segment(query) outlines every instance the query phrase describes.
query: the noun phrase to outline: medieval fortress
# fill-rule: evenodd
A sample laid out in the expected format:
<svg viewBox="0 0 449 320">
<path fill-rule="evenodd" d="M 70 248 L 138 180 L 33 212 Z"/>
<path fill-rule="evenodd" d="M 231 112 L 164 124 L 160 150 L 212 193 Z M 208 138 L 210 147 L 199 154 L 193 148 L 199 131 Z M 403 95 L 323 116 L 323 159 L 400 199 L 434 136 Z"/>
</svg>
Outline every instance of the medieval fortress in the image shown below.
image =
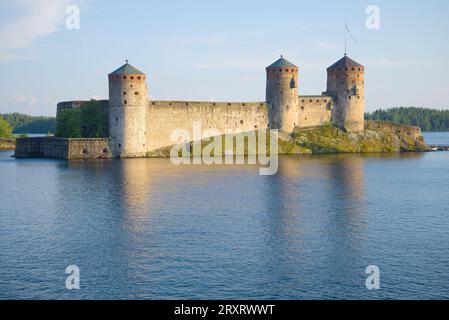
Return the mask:
<svg viewBox="0 0 449 320">
<path fill-rule="evenodd" d="M 327 69 L 327 89 L 322 95 L 310 96 L 298 96 L 299 84 L 299 68 L 282 57 L 266 68 L 266 102 L 204 102 L 182 101 L 154 101 L 148 99 L 147 77 L 144 73 L 127 63 L 108 75 L 109 81 L 109 100 L 102 101 L 108 111 L 109 119 L 109 146 L 111 155 L 115 157 L 143 157 L 149 152 L 175 144 L 171 139 L 172 132 L 177 129 L 184 129 L 192 132 L 194 122 L 200 122 L 203 130 L 213 128 L 223 132 L 245 132 L 258 130 L 275 129 L 285 133 L 292 133 L 295 128 L 301 128 L 321 126 L 332 123 L 348 132 L 364 131 L 364 66 L 345 56 Z M 85 102 L 80 101 L 58 103 L 58 111 L 69 108 L 80 108 Z"/>
</svg>

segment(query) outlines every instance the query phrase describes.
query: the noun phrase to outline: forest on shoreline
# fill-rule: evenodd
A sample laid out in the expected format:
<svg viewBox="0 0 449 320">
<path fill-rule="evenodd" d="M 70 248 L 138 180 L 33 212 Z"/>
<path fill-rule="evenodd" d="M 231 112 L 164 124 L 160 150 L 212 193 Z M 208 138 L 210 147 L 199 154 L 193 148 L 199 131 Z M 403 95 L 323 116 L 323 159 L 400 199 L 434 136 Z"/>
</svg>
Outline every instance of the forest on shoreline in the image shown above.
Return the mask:
<svg viewBox="0 0 449 320">
<path fill-rule="evenodd" d="M 398 108 L 381 109 L 365 114 L 365 120 L 374 120 L 387 121 L 410 125 L 418 126 L 425 132 L 449 131 L 449 110 L 441 110 L 424 108 L 410 107 L 396 107 Z"/>
<path fill-rule="evenodd" d="M 47 116 L 32 116 L 16 112 L 12 113 L 0 114 L 0 117 L 3 117 L 9 124 L 12 129 L 12 134 L 53 134 L 55 130 L 55 122 L 56 118 Z"/>
</svg>

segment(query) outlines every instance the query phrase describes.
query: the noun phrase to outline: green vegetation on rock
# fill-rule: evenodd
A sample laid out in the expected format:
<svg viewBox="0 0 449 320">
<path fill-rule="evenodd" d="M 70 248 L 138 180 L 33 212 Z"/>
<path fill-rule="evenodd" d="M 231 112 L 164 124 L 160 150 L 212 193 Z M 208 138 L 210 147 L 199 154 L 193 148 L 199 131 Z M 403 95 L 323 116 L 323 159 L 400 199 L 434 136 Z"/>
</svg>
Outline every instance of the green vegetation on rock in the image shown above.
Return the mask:
<svg viewBox="0 0 449 320">
<path fill-rule="evenodd" d="M 81 115 L 80 109 L 67 109 L 63 110 L 59 110 L 58 119 L 56 123 L 56 127 L 55 134 L 56 137 L 71 138 L 81 138 L 81 120 L 80 113 Z"/>
<path fill-rule="evenodd" d="M 56 130 L 55 135 L 56 137 L 71 138 L 104 138 L 109 136 L 108 126 L 108 116 L 101 103 L 95 100 L 88 101 L 83 108 L 73 109 L 63 109 L 58 112 L 58 120 L 56 124 Z"/>
<path fill-rule="evenodd" d="M 11 138 L 12 136 L 12 129 L 9 123 L 1 116 L 0 117 L 0 138 Z"/>
<path fill-rule="evenodd" d="M 331 125 L 305 129 L 298 129 L 291 135 L 279 133 L 278 146 L 278 154 L 313 154 L 358 153 L 388 153 L 425 151 L 429 149 L 422 137 L 416 137 L 408 134 L 406 128 L 411 129 L 411 127 L 385 123 L 383 128 L 367 130 L 357 133 L 348 133 L 343 130 Z M 204 152 L 205 148 L 217 139 L 221 139 L 223 147 L 222 155 L 225 155 L 225 138 L 234 136 L 221 136 L 201 141 L 201 152 Z M 148 152 L 147 157 L 170 157 L 171 145 L 149 153 Z M 247 140 L 246 138 L 243 148 L 236 149 L 236 144 L 234 144 L 232 150 L 234 154 L 242 155 L 254 154 L 254 149 L 252 152 L 248 150 Z M 192 147 L 193 143 L 186 144 L 186 150 L 190 151 L 191 156 L 193 156 Z M 252 134 L 258 135 L 256 131 L 251 133 L 245 133 L 237 136 L 246 136 Z M 269 143 L 271 139 L 267 138 L 267 143 L 266 150 L 270 150 Z M 392 131 L 391 127 L 402 130 Z M 235 150 L 244 150 L 243 154 Z M 178 152 L 179 157 L 182 154 Z"/>
<path fill-rule="evenodd" d="M 109 130 L 108 115 L 103 108 L 102 104 L 95 100 L 91 100 L 82 108 L 80 113 L 81 123 L 81 137 L 92 138 L 104 138 L 109 136 Z"/>
<path fill-rule="evenodd" d="M 427 146 L 422 138 L 417 139 L 404 133 L 397 133 L 385 130 L 368 130 L 358 133 L 348 133 L 338 128 L 329 125 L 327 126 L 309 129 L 296 130 L 292 136 L 291 140 L 285 143 L 288 145 L 297 145 L 311 153 L 371 153 L 421 151 L 427 150 Z M 285 149 L 280 153 L 292 153 Z"/>
</svg>

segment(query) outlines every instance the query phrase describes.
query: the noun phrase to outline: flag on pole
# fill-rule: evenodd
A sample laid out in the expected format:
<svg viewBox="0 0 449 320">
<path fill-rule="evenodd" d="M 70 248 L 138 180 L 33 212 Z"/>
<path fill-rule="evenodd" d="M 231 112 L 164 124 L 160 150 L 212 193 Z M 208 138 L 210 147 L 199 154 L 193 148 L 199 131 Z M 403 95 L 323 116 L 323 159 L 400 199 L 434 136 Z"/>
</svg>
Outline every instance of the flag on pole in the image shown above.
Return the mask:
<svg viewBox="0 0 449 320">
<path fill-rule="evenodd" d="M 345 57 L 347 54 L 347 46 L 348 48 L 347 41 L 347 35 L 349 34 L 352 39 L 357 43 L 357 39 L 353 36 L 347 24 L 345 24 Z"/>
<path fill-rule="evenodd" d="M 352 34 L 348 26 L 347 25 L 346 23 L 345 26 L 345 27 L 348 33 L 352 39 L 356 42 L 357 42 L 357 40 Z"/>
</svg>

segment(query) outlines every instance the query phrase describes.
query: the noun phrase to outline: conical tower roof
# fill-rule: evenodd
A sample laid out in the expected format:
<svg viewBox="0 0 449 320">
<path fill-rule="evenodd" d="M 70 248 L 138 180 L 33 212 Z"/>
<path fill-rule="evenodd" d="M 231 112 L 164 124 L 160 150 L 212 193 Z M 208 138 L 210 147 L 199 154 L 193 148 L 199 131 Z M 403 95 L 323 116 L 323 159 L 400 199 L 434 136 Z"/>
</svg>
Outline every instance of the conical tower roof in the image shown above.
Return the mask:
<svg viewBox="0 0 449 320">
<path fill-rule="evenodd" d="M 335 63 L 326 70 L 331 71 L 333 71 L 331 70 L 350 68 L 363 67 L 363 65 L 362 65 L 345 55 L 344 57 Z"/>
<path fill-rule="evenodd" d="M 116 74 L 143 74 L 141 75 L 145 74 L 133 66 L 126 62 L 126 63 L 116 70 L 111 73 L 111 75 Z"/>
<path fill-rule="evenodd" d="M 274 62 L 274 63 L 267 67 L 267 69 L 277 68 L 281 67 L 298 68 L 298 67 L 281 56 L 281 58 Z"/>
</svg>

